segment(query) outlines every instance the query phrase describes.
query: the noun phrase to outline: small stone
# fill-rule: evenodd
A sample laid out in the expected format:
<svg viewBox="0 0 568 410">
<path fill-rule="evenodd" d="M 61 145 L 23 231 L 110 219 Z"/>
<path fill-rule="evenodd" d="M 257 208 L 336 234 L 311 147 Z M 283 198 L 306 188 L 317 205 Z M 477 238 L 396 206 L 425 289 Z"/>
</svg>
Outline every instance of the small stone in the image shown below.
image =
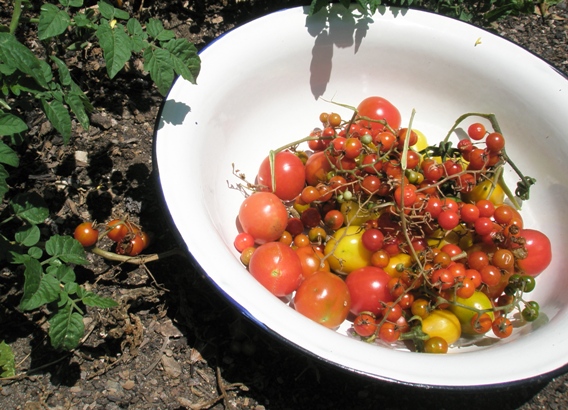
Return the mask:
<svg viewBox="0 0 568 410">
<path fill-rule="evenodd" d="M 123 389 L 128 390 L 132 390 L 135 386 L 135 382 L 132 380 L 128 380 L 121 385 Z"/>
<path fill-rule="evenodd" d="M 78 150 L 74 153 L 76 165 L 80 167 L 84 167 L 88 166 L 89 162 L 88 153 L 85 151 L 80 151 Z"/>
</svg>

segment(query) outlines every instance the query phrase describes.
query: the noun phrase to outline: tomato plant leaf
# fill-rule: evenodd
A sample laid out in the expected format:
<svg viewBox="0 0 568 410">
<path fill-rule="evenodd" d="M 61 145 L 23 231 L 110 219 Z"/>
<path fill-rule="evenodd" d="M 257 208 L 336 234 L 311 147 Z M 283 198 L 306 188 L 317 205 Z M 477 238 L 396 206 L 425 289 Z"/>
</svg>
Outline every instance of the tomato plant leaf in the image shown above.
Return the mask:
<svg viewBox="0 0 568 410">
<path fill-rule="evenodd" d="M 75 82 L 71 81 L 71 89 L 65 96 L 65 101 L 71 109 L 79 121 L 82 127 L 86 130 L 89 128 L 90 124 L 89 118 L 87 113 L 93 111 L 93 107 L 84 93 Z"/>
<path fill-rule="evenodd" d="M 131 18 L 127 23 L 126 28 L 131 37 L 131 50 L 134 52 L 139 52 L 144 49 L 149 45 L 146 40 L 148 36 L 140 23 L 137 19 Z"/>
<path fill-rule="evenodd" d="M 175 34 L 170 30 L 166 30 L 163 26 L 162 22 L 157 19 L 153 18 L 148 21 L 147 26 L 147 32 L 149 36 L 161 42 L 169 40 L 175 37 Z"/>
<path fill-rule="evenodd" d="M 24 121 L 18 117 L 12 114 L 8 113 L 0 112 L 0 136 L 4 136 L 11 135 L 22 132 L 26 131 L 28 127 Z"/>
<path fill-rule="evenodd" d="M 52 55 L 50 58 L 56 65 L 58 70 L 60 83 L 65 86 L 69 86 L 72 80 L 71 81 L 71 76 L 69 70 L 69 69 L 66 64 L 62 60 L 57 57 Z"/>
<path fill-rule="evenodd" d="M 40 262 L 36 259 L 31 258 L 25 261 L 23 295 L 20 304 L 20 309 L 25 310 L 33 310 L 45 304 L 55 301 L 58 297 L 60 291 L 59 282 L 53 275 L 44 275 Z"/>
<path fill-rule="evenodd" d="M 55 128 L 62 136 L 64 142 L 66 145 L 69 141 L 71 136 L 71 118 L 69 112 L 62 102 L 61 102 L 56 99 L 50 102 L 42 98 L 41 101 L 43 109 L 47 117 L 52 124 Z"/>
<path fill-rule="evenodd" d="M 128 12 L 114 7 L 113 5 L 106 1 L 99 1 L 97 4 L 100 12 L 103 17 L 108 20 L 119 19 L 127 20 L 131 16 L 129 16 Z"/>
<path fill-rule="evenodd" d="M 14 197 L 10 203 L 14 215 L 19 218 L 27 221 L 32 224 L 38 224 L 43 222 L 49 215 L 49 211 L 43 199 L 39 194 L 32 192 L 25 192 Z"/>
<path fill-rule="evenodd" d="M 327 0 L 312 0 L 311 5 L 310 3 L 309 15 L 313 15 L 319 11 L 326 6 L 330 2 Z"/>
<path fill-rule="evenodd" d="M 60 4 L 64 6 L 65 7 L 79 7 L 83 6 L 83 0 L 59 0 Z"/>
<path fill-rule="evenodd" d="M 53 235 L 46 241 L 45 246 L 46 253 L 56 259 L 58 259 L 64 262 L 84 265 L 89 263 L 85 256 L 85 252 L 83 246 L 76 240 L 70 236 Z"/>
<path fill-rule="evenodd" d="M 164 49 L 170 52 L 170 56 L 175 72 L 191 83 L 195 84 L 200 70 L 200 65 L 201 61 L 196 48 L 193 44 L 184 39 L 172 39 L 163 45 Z"/>
<path fill-rule="evenodd" d="M 124 66 L 126 62 L 130 59 L 131 53 L 131 40 L 124 30 L 124 26 L 120 24 L 115 24 L 113 28 L 108 21 L 104 20 L 96 31 L 96 35 L 103 50 L 108 75 L 112 79 Z"/>
<path fill-rule="evenodd" d="M 172 67 L 172 62 L 170 56 L 170 52 L 164 49 L 159 48 L 155 49 L 148 47 L 144 53 L 145 67 L 150 73 L 152 79 L 156 84 L 161 94 L 165 95 L 168 91 L 174 79 L 174 71 Z"/>
<path fill-rule="evenodd" d="M 54 275 L 60 282 L 65 284 L 76 281 L 76 276 L 74 270 L 70 266 L 66 265 L 51 265 L 46 268 L 46 273 Z"/>
<path fill-rule="evenodd" d="M 15 375 L 15 357 L 12 348 L 3 341 L 0 344 L 0 367 L 1 371 L 0 373 L 0 377 L 11 377 Z"/>
<path fill-rule="evenodd" d="M 26 247 L 30 247 L 36 245 L 39 241 L 41 235 L 40 230 L 37 225 L 24 225 L 18 229 L 15 234 L 15 238 L 16 242 Z"/>
<path fill-rule="evenodd" d="M 9 173 L 8 172 L 2 164 L 0 164 L 0 201 L 2 201 L 4 197 L 5 194 L 9 191 L 9 187 L 7 183 L 7 178 L 9 177 Z"/>
<path fill-rule="evenodd" d="M 36 246 L 33 246 L 28 249 L 28 255 L 33 258 L 38 259 L 40 259 L 41 258 L 43 254 L 43 250 L 40 248 Z"/>
<path fill-rule="evenodd" d="M 0 140 L 0 163 L 2 163 L 14 167 L 18 167 L 19 163 L 19 158 L 16 152 L 6 144 Z"/>
<path fill-rule="evenodd" d="M 41 6 L 38 27 L 38 38 L 41 40 L 45 40 L 49 38 L 57 36 L 63 33 L 71 23 L 70 17 L 65 11 L 52 4 L 46 3 Z"/>
<path fill-rule="evenodd" d="M 103 308 L 109 308 L 118 306 L 117 302 L 110 298 L 102 297 L 91 292 L 86 292 L 81 299 L 84 304 L 88 306 Z"/>
<path fill-rule="evenodd" d="M 49 331 L 49 335 L 52 346 L 57 349 L 71 350 L 78 346 L 80 340 L 84 333 L 84 327 L 83 318 L 81 314 L 75 311 L 70 303 L 68 303 L 61 308 L 57 312 L 49 321 L 50 326 Z"/>
<path fill-rule="evenodd" d="M 32 51 L 22 44 L 11 34 L 0 32 L 0 61 L 10 67 L 15 68 L 23 73 L 32 77 L 41 88 L 48 89 L 48 85 L 51 81 L 52 77 L 51 69 L 47 63 L 34 55 Z"/>
</svg>

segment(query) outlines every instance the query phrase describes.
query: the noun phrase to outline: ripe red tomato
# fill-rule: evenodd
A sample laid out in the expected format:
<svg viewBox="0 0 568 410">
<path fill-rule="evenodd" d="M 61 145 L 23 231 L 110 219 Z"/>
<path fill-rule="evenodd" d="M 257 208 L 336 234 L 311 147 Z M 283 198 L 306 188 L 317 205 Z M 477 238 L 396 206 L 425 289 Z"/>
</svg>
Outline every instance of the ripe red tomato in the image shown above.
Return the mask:
<svg viewBox="0 0 568 410">
<path fill-rule="evenodd" d="M 322 182 L 327 182 L 327 176 L 328 172 L 332 170 L 332 159 L 326 151 L 320 151 L 315 153 L 308 158 L 305 165 L 305 179 L 308 185 L 315 186 Z"/>
<path fill-rule="evenodd" d="M 392 302 L 393 298 L 388 288 L 388 283 L 391 278 L 383 269 L 372 266 L 367 266 L 352 271 L 345 280 L 351 296 L 351 312 L 356 315 L 364 311 L 370 312 L 376 315 L 380 314 L 383 308 L 383 303 Z"/>
<path fill-rule="evenodd" d="M 276 296 L 281 297 L 288 295 L 297 289 L 303 279 L 302 274 L 302 268 L 299 257 L 291 247 L 279 242 L 268 242 L 258 247 L 253 253 L 250 259 L 249 266 L 250 273 L 266 288 Z"/>
<path fill-rule="evenodd" d="M 81 243 L 84 247 L 94 246 L 98 240 L 99 230 L 95 229 L 92 222 L 83 222 L 77 226 L 74 232 L 74 238 Z"/>
<path fill-rule="evenodd" d="M 385 120 L 392 129 L 399 129 L 401 122 L 401 116 L 399 110 L 387 100 L 381 97 L 375 96 L 364 99 L 357 108 L 358 114 L 361 117 L 366 117 L 375 120 Z M 358 123 L 365 127 L 370 127 L 373 133 L 381 132 L 385 129 L 384 125 L 378 122 L 373 122 L 362 120 Z"/>
<path fill-rule="evenodd" d="M 531 229 L 522 229 L 519 234 L 519 237 L 525 238 L 525 247 L 527 251 L 527 258 L 517 260 L 518 267 L 528 275 L 533 276 L 537 276 L 547 268 L 550 263 L 552 258 L 551 243 L 548 237 L 543 233 L 537 230 Z"/>
<path fill-rule="evenodd" d="M 322 252 L 313 246 L 309 245 L 310 246 L 304 246 L 297 248 L 295 252 L 298 256 L 302 265 L 303 277 L 306 278 L 319 271 L 330 271 L 330 267 L 329 263 Z"/>
<path fill-rule="evenodd" d="M 115 242 L 121 242 L 130 231 L 131 231 L 129 223 L 124 221 L 120 219 L 115 219 L 108 222 L 107 227 L 109 230 L 107 234 L 108 237 Z"/>
<path fill-rule="evenodd" d="M 349 290 L 342 279 L 328 271 L 318 271 L 313 274 L 304 280 L 296 291 L 294 298 L 294 306 L 296 310 L 305 316 L 329 328 L 335 328 L 341 324 L 346 318 L 349 313 L 351 302 Z"/>
<path fill-rule="evenodd" d="M 263 244 L 267 242 L 278 240 L 286 229 L 288 222 L 288 214 L 286 208 L 279 198 L 275 194 L 268 192 L 257 192 L 246 198 L 241 205 L 238 217 L 239 221 L 244 232 L 251 234 L 254 238 L 257 244 Z"/>
<path fill-rule="evenodd" d="M 281 199 L 287 201 L 292 200 L 300 194 L 305 184 L 305 174 L 304 165 L 299 157 L 289 151 L 282 151 L 275 154 L 273 164 L 275 183 L 275 189 L 273 189 L 272 180 L 272 174 L 270 164 L 270 158 L 268 155 L 261 164 L 258 174 L 257 183 L 267 187 L 268 191 L 272 192 Z"/>
</svg>

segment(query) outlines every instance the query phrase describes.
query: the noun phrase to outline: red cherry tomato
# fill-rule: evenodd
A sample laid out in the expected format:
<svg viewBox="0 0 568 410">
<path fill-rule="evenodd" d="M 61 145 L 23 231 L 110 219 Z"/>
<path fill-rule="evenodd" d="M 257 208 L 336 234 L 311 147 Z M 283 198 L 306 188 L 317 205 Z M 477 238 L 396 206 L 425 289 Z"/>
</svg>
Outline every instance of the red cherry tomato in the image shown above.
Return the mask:
<svg viewBox="0 0 568 410">
<path fill-rule="evenodd" d="M 373 96 L 365 99 L 358 105 L 357 109 L 359 117 L 365 117 L 374 120 L 385 120 L 391 128 L 395 129 L 395 130 L 399 128 L 401 123 L 401 116 L 399 110 L 387 100 L 381 97 Z M 359 125 L 366 127 L 370 127 L 372 131 L 376 133 L 384 130 L 385 126 L 381 123 L 364 120 L 360 120 Z"/>
<path fill-rule="evenodd" d="M 370 312 L 376 315 L 380 314 L 383 308 L 383 303 L 390 302 L 394 300 L 388 288 L 388 283 L 391 278 L 383 269 L 372 266 L 367 266 L 352 271 L 347 277 L 345 282 L 348 286 L 351 297 L 351 312 L 356 315 L 364 311 Z"/>
<path fill-rule="evenodd" d="M 304 280 L 296 291 L 294 298 L 294 308 L 305 316 L 329 328 L 335 328 L 341 324 L 346 318 L 350 310 L 350 294 L 346 284 L 342 279 L 328 271 L 318 271 L 313 274 Z"/>
<path fill-rule="evenodd" d="M 272 180 L 272 175 L 270 163 L 270 157 L 266 157 L 259 168 L 257 183 L 268 187 L 268 191 L 272 192 L 281 199 L 287 201 L 294 199 L 301 193 L 305 183 L 305 174 L 304 165 L 299 157 L 289 151 L 282 151 L 275 154 L 273 164 L 275 184 L 275 189 L 273 189 Z"/>
<path fill-rule="evenodd" d="M 527 257 L 523 259 L 518 259 L 517 262 L 519 268 L 523 270 L 525 274 L 532 276 L 536 276 L 543 272 L 547 268 L 550 263 L 552 258 L 551 243 L 548 237 L 543 233 L 537 230 L 531 229 L 522 229 L 519 234 L 519 237 L 525 238 L 525 247 L 527 251 Z"/>
<path fill-rule="evenodd" d="M 267 242 L 278 240 L 286 229 L 288 222 L 288 214 L 286 208 L 279 198 L 275 194 L 268 192 L 257 192 L 246 198 L 241 205 L 238 217 L 243 231 L 249 233 L 254 237 L 257 244 L 263 244 Z"/>
<path fill-rule="evenodd" d="M 83 222 L 77 226 L 74 232 L 74 238 L 81 243 L 84 247 L 94 246 L 98 240 L 99 230 L 95 229 L 92 222 Z"/>
<path fill-rule="evenodd" d="M 268 242 L 258 247 L 253 253 L 250 259 L 249 266 L 250 273 L 266 288 L 276 296 L 281 297 L 288 295 L 297 289 L 302 280 L 302 268 L 299 257 L 291 247 L 279 242 Z"/>
<path fill-rule="evenodd" d="M 332 170 L 332 159 L 326 151 L 321 151 L 315 153 L 308 158 L 305 165 L 305 179 L 308 185 L 315 186 L 322 182 L 327 182 L 327 176 L 328 172 Z"/>
</svg>

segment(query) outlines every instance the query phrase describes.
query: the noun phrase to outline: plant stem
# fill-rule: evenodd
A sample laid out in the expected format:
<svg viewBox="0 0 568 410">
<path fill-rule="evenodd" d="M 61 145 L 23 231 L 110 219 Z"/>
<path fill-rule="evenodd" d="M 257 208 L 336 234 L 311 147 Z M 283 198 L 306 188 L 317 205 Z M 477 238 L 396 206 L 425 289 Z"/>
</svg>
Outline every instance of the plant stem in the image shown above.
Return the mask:
<svg viewBox="0 0 568 410">
<path fill-rule="evenodd" d="M 178 248 L 166 251 L 162 253 L 156 254 L 145 255 L 135 256 L 119 255 L 115 253 L 103 250 L 97 247 L 95 247 L 89 250 L 94 254 L 98 255 L 106 259 L 119 262 L 134 264 L 138 265 L 142 265 L 146 263 L 164 259 L 175 255 L 184 256 L 184 253 Z"/>
<path fill-rule="evenodd" d="M 15 0 L 14 5 L 14 10 L 10 24 L 9 29 L 10 34 L 14 35 L 14 34 L 19 23 L 20 18 L 22 9 L 22 0 Z"/>
</svg>

